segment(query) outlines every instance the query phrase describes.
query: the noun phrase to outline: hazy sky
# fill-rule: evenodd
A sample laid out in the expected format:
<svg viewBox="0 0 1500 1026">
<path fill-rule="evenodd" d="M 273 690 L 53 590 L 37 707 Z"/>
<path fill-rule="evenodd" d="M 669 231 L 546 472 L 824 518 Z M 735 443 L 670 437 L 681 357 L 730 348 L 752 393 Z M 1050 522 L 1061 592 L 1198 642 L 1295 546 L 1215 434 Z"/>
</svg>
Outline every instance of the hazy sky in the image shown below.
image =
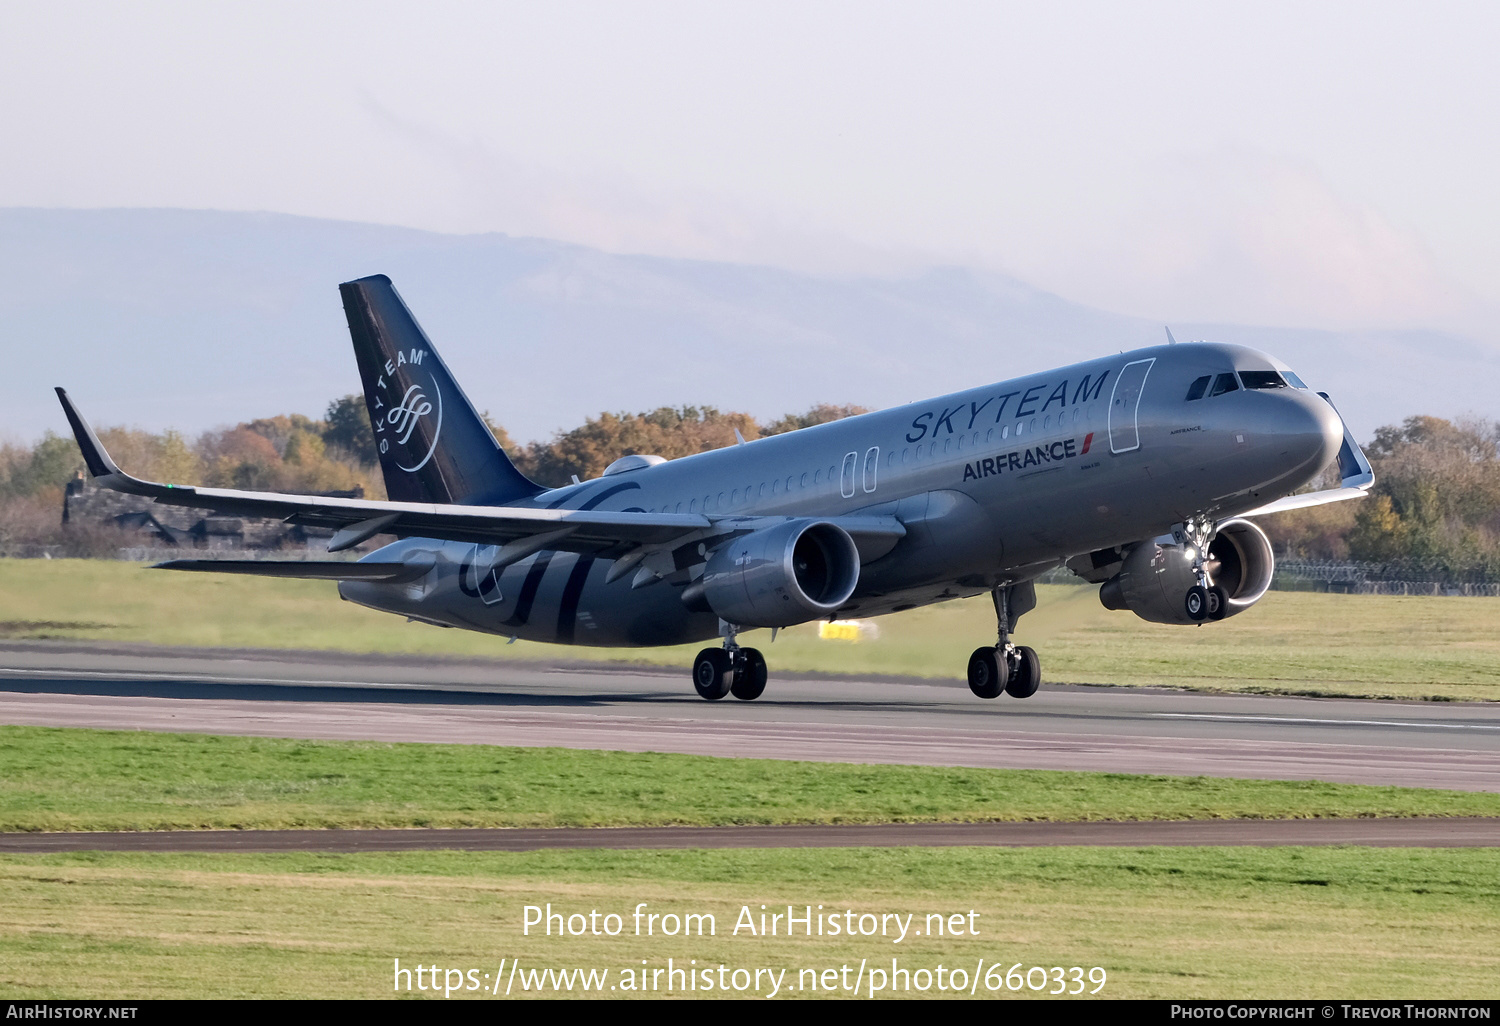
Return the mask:
<svg viewBox="0 0 1500 1026">
<path fill-rule="evenodd" d="M 2 3 L 0 9 L 0 206 L 154 206 L 277 211 L 461 232 L 499 231 L 572 240 L 613 250 L 760 262 L 833 273 L 957 263 L 1003 270 L 1076 300 L 1154 318 L 1338 327 L 1439 326 L 1500 343 L 1500 132 L 1500 6 L 1493 3 L 807 3 L 372 3 Z"/>
</svg>

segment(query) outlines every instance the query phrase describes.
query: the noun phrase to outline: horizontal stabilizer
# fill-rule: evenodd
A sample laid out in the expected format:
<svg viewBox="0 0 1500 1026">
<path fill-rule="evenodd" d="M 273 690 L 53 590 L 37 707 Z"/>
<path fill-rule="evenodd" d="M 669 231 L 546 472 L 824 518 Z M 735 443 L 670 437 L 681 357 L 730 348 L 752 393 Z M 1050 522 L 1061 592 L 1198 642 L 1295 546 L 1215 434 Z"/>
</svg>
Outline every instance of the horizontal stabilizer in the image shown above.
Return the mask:
<svg viewBox="0 0 1500 1026">
<path fill-rule="evenodd" d="M 340 581 L 355 580 L 399 583 L 419 578 L 431 569 L 430 565 L 384 562 L 310 561 L 222 560 L 176 559 L 153 565 L 152 569 L 239 574 L 299 579 Z"/>
</svg>

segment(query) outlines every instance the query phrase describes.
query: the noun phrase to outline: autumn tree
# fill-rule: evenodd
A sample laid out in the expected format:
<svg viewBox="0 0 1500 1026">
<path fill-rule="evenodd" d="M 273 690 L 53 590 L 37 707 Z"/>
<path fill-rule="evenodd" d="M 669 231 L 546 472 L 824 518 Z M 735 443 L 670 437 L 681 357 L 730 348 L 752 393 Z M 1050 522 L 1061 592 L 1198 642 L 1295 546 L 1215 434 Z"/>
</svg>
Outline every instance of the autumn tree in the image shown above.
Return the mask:
<svg viewBox="0 0 1500 1026">
<path fill-rule="evenodd" d="M 1350 553 L 1356 559 L 1384 561 L 1403 559 L 1452 572 L 1465 569 L 1500 570 L 1500 424 L 1472 419 L 1454 422 L 1432 417 L 1410 417 L 1400 426 L 1381 427 L 1367 449 L 1377 479 L 1370 498 L 1362 502 L 1349 537 Z"/>
</svg>

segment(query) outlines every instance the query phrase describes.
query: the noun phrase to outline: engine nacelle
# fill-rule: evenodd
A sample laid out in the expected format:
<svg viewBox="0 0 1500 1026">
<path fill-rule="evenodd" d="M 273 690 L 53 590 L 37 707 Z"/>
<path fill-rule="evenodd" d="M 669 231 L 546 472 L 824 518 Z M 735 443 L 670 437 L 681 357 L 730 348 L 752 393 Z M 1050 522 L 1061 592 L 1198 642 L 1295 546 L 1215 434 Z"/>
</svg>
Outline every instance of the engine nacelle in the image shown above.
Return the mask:
<svg viewBox="0 0 1500 1026">
<path fill-rule="evenodd" d="M 831 522 L 800 519 L 750 533 L 725 544 L 711 557 L 701 581 L 703 598 L 714 613 L 732 624 L 760 627 L 784 627 L 831 615 L 850 598 L 859 580 L 860 556 L 851 535 Z"/>
<path fill-rule="evenodd" d="M 1187 591 L 1197 583 L 1192 570 L 1192 556 L 1186 547 L 1174 545 L 1162 546 L 1148 540 L 1133 547 L 1125 557 L 1120 572 L 1100 586 L 1100 600 L 1107 609 L 1127 609 L 1146 620 L 1159 623 L 1188 625 L 1198 623 L 1187 616 L 1184 602 Z M 1258 601 L 1270 587 L 1274 566 L 1273 550 L 1265 534 L 1249 520 L 1235 519 L 1221 524 L 1209 548 L 1208 569 L 1213 584 L 1223 588 L 1228 600 L 1223 615 L 1235 615 Z"/>
</svg>

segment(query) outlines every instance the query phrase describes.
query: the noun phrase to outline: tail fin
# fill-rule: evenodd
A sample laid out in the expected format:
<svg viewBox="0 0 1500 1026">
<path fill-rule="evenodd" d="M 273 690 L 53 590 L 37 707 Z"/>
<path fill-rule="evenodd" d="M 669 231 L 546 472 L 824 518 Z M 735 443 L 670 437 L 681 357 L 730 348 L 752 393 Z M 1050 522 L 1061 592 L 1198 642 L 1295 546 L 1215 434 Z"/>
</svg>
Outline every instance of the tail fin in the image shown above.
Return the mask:
<svg viewBox="0 0 1500 1026">
<path fill-rule="evenodd" d="M 455 381 L 386 276 L 375 275 L 339 285 L 367 401 L 388 494 L 392 501 L 499 506 L 543 491 L 517 470 Z"/>
</svg>

